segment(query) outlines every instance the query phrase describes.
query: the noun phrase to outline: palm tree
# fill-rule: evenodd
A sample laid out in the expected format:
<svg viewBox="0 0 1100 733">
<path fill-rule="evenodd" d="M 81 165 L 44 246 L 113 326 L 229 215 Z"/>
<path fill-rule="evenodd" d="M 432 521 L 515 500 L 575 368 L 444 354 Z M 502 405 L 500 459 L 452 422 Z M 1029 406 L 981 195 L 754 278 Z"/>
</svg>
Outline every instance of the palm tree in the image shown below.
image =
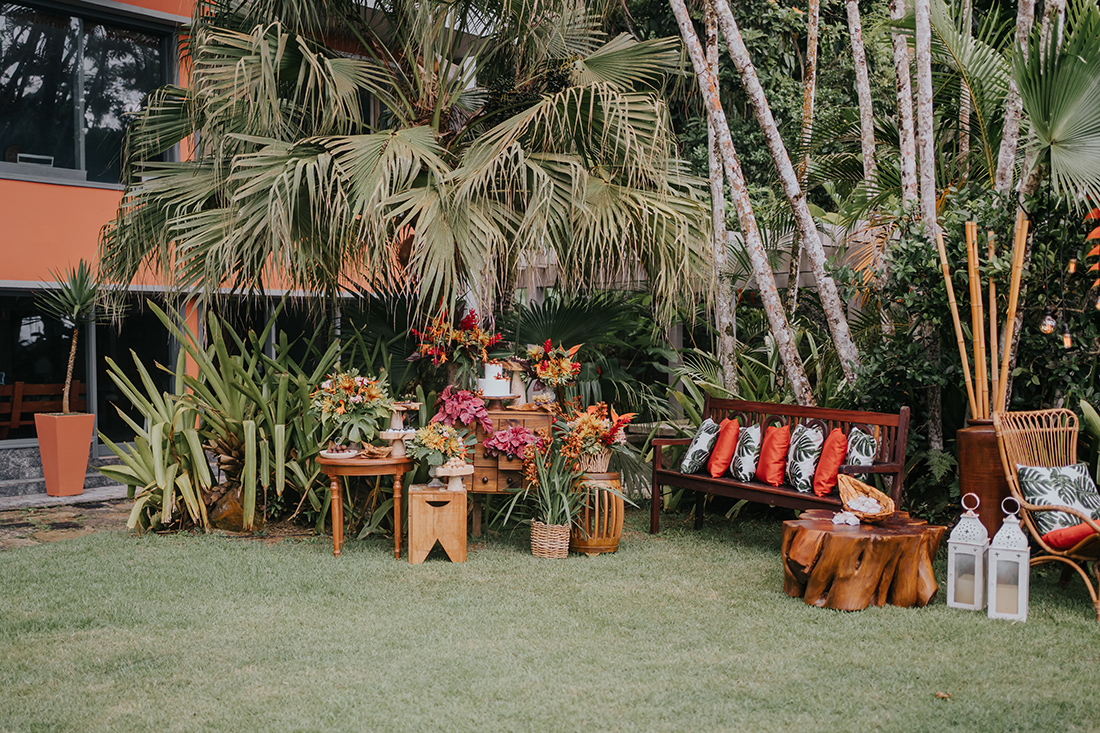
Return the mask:
<svg viewBox="0 0 1100 733">
<path fill-rule="evenodd" d="M 385 0 L 372 9 L 353 0 L 205 0 L 198 2 L 186 49 L 191 68 L 188 88 L 168 86 L 153 94 L 129 131 L 126 160 L 127 188 L 117 215 L 101 233 L 101 271 L 108 282 L 127 283 L 149 268 L 175 290 L 197 289 L 206 297 L 223 287 L 251 293 L 265 287 L 297 288 L 330 296 L 360 285 L 377 292 L 413 291 L 426 312 L 453 304 L 468 286 L 482 303 L 490 301 L 522 255 L 548 250 L 556 258 L 561 285 L 580 290 L 615 276 L 646 274 L 659 303 L 692 301 L 710 258 L 705 188 L 679 161 L 659 86 L 679 68 L 679 51 L 673 38 L 638 42 L 627 36 L 604 39 L 595 15 L 570 3 L 533 6 L 516 2 Z M 168 163 L 157 158 L 181 141 L 194 151 L 188 160 Z"/>
</svg>

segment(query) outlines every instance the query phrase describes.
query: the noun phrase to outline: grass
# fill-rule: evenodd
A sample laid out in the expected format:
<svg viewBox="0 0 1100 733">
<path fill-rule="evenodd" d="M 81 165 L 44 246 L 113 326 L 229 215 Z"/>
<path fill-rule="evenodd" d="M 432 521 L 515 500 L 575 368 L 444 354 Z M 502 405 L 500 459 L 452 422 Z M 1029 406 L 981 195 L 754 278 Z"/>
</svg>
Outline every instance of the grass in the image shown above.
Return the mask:
<svg viewBox="0 0 1100 733">
<path fill-rule="evenodd" d="M 647 535 L 643 512 L 631 512 L 622 549 L 615 555 L 554 561 L 533 558 L 518 534 L 471 546 L 467 564 L 450 564 L 436 553 L 418 567 L 392 559 L 392 544 L 381 539 L 347 543 L 343 557 L 334 560 L 326 537 L 275 545 L 217 537 L 100 535 L 0 553 L 0 730 L 505 730 L 530 731 L 677 730 L 1095 730 L 1100 724 L 1096 694 L 1100 628 L 1079 580 L 1066 592 L 1056 586 L 1056 571 L 1034 571 L 1030 620 L 1018 625 L 944 607 L 941 594 L 927 609 L 882 608 L 849 613 L 812 608 L 782 593 L 778 519 L 720 520 L 696 533 L 675 517 L 665 517 L 662 535 Z"/>
</svg>

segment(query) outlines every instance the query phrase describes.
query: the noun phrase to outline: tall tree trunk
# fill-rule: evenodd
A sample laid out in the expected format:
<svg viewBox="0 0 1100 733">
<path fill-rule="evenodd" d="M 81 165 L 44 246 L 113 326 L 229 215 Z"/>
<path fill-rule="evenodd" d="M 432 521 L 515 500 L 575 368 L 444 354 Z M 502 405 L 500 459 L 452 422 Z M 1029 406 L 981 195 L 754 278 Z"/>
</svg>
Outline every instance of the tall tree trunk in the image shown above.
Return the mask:
<svg viewBox="0 0 1100 733">
<path fill-rule="evenodd" d="M 712 0 L 732 59 L 738 71 L 747 95 L 751 101 L 796 221 L 796 227 L 817 285 L 823 309 L 845 376 L 850 384 L 854 385 L 859 356 L 846 319 L 844 305 L 840 298 L 835 282 L 826 273 L 826 258 L 819 234 L 776 124 L 727 0 Z"/>
<path fill-rule="evenodd" d="M 875 137 L 872 101 L 863 39 L 859 6 L 859 0 L 846 0 L 847 13 L 853 57 L 860 116 L 861 144 L 865 185 L 873 186 L 876 170 L 874 155 L 875 151 Z"/>
<path fill-rule="evenodd" d="M 716 273 L 715 324 L 717 335 L 716 354 L 722 373 L 724 386 L 732 392 L 737 384 L 736 345 L 736 305 L 732 296 L 733 284 L 729 268 L 727 249 L 729 239 L 725 218 L 725 186 L 716 131 L 709 115 L 707 119 L 709 176 L 712 205 L 712 219 L 714 260 Z M 719 72 L 718 26 L 712 8 L 707 6 L 704 13 L 706 52 L 706 58 L 710 75 L 717 79 Z"/>
<path fill-rule="evenodd" d="M 79 320 L 74 322 L 71 342 L 70 353 L 68 358 L 66 376 L 63 388 L 62 403 L 62 414 L 66 415 L 70 414 L 70 396 L 72 380 L 77 352 L 80 324 Z"/>
<path fill-rule="evenodd" d="M 972 109 L 972 103 L 968 87 L 964 81 L 960 80 L 959 119 L 957 162 L 960 177 L 964 180 L 969 179 L 970 130 L 970 120 Z M 963 0 L 961 11 L 962 27 L 967 37 L 972 36 L 972 0 Z"/>
<path fill-rule="evenodd" d="M 916 171 L 916 151 L 915 146 L 910 64 L 908 44 L 904 36 L 900 33 L 894 32 L 892 37 L 898 110 L 899 144 L 900 154 L 900 175 L 902 187 L 902 204 L 906 209 L 918 200 L 918 187 Z M 890 18 L 896 21 L 904 18 L 906 7 L 905 0 L 890 0 Z"/>
<path fill-rule="evenodd" d="M 999 151 L 994 188 L 999 193 L 1004 194 L 1010 191 L 1013 179 L 1019 132 L 1019 125 L 1022 112 L 1022 103 L 1014 80 L 1010 78 L 1009 89 L 1005 104 L 1005 119 Z M 1025 48 L 1033 24 L 1035 8 L 1035 0 L 1018 0 L 1018 7 L 1016 27 L 1016 43 Z"/>
<path fill-rule="evenodd" d="M 718 80 L 710 71 L 701 45 L 683 0 L 670 0 L 670 5 L 675 15 L 693 66 L 710 121 L 713 127 L 743 236 L 767 319 L 790 385 L 798 404 L 814 405 L 814 398 L 786 319 L 768 260 L 762 244 L 742 171 L 737 158 L 727 120 L 719 98 Z"/>
<path fill-rule="evenodd" d="M 807 21 L 806 59 L 803 71 L 803 81 L 804 87 L 801 130 L 800 140 L 804 150 L 798 169 L 799 186 L 805 191 L 807 186 L 810 154 L 809 149 L 812 137 L 815 96 L 819 30 L 820 26 L 820 0 L 808 0 Z M 787 288 L 787 312 L 789 317 L 793 317 L 797 309 L 797 302 L 802 255 L 800 238 L 796 232 L 792 239 Z"/>
<path fill-rule="evenodd" d="M 917 104 L 916 111 L 920 190 L 919 195 L 922 220 L 927 237 L 933 238 L 937 230 L 935 157 L 934 148 L 933 89 L 931 70 L 931 37 L 930 0 L 915 0 L 915 50 L 917 85 Z"/>
</svg>

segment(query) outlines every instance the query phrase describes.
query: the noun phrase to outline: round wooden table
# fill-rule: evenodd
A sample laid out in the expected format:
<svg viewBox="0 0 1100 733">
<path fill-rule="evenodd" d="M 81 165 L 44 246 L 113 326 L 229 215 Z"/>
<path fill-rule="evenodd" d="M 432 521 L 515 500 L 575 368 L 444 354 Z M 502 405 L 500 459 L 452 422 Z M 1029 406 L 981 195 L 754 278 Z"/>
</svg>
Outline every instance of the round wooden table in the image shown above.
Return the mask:
<svg viewBox="0 0 1100 733">
<path fill-rule="evenodd" d="M 339 557 L 343 541 L 343 476 L 371 476 L 394 475 L 394 546 L 395 558 L 400 558 L 402 537 L 402 486 L 404 474 L 414 468 L 413 458 L 407 456 L 398 458 L 367 459 L 363 458 L 339 459 L 317 458 L 316 462 L 320 469 L 329 476 L 331 484 L 331 509 L 334 556 Z"/>
<path fill-rule="evenodd" d="M 890 518 L 877 524 L 833 525 L 830 510 L 811 510 L 803 513 L 799 519 L 784 522 L 782 544 L 785 592 L 792 597 L 802 597 L 808 605 L 843 610 L 861 610 L 870 605 L 882 606 L 887 603 L 901 607 L 926 606 L 937 590 L 932 563 L 946 529 L 910 517 L 907 512 L 898 511 Z"/>
</svg>

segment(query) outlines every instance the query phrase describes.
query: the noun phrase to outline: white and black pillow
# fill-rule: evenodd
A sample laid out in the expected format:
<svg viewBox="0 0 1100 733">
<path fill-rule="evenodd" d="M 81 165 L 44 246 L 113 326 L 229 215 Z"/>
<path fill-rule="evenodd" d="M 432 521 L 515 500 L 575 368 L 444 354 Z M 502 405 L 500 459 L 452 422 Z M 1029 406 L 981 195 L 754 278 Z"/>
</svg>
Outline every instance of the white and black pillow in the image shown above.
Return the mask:
<svg viewBox="0 0 1100 733">
<path fill-rule="evenodd" d="M 852 428 L 847 437 L 848 441 L 848 449 L 845 464 L 848 465 L 871 466 L 878 448 L 876 438 L 859 428 Z M 867 481 L 867 474 L 853 475 L 858 480 Z"/>
<path fill-rule="evenodd" d="M 1017 465 L 1017 474 L 1024 497 L 1029 503 L 1042 506 L 1057 505 L 1073 508 L 1095 520 L 1100 520 L 1100 495 L 1085 463 L 1057 467 L 1044 467 Z M 1043 511 L 1032 514 L 1041 534 L 1081 524 L 1080 519 L 1062 511 Z"/>
<path fill-rule="evenodd" d="M 762 441 L 761 436 L 761 426 L 758 424 L 749 426 L 742 426 L 739 432 L 737 446 L 729 468 L 729 474 L 738 481 L 752 481 L 755 476 L 756 469 L 760 454 Z"/>
<path fill-rule="evenodd" d="M 800 424 L 794 428 L 788 451 L 785 471 L 786 483 L 800 492 L 809 493 L 813 491 L 813 481 L 816 467 L 820 458 L 824 441 L 824 437 L 819 429 Z"/>
<path fill-rule="evenodd" d="M 707 462 L 711 452 L 718 437 L 720 426 L 708 417 L 700 425 L 687 450 L 681 463 L 680 471 L 685 474 L 697 473 Z"/>
</svg>

